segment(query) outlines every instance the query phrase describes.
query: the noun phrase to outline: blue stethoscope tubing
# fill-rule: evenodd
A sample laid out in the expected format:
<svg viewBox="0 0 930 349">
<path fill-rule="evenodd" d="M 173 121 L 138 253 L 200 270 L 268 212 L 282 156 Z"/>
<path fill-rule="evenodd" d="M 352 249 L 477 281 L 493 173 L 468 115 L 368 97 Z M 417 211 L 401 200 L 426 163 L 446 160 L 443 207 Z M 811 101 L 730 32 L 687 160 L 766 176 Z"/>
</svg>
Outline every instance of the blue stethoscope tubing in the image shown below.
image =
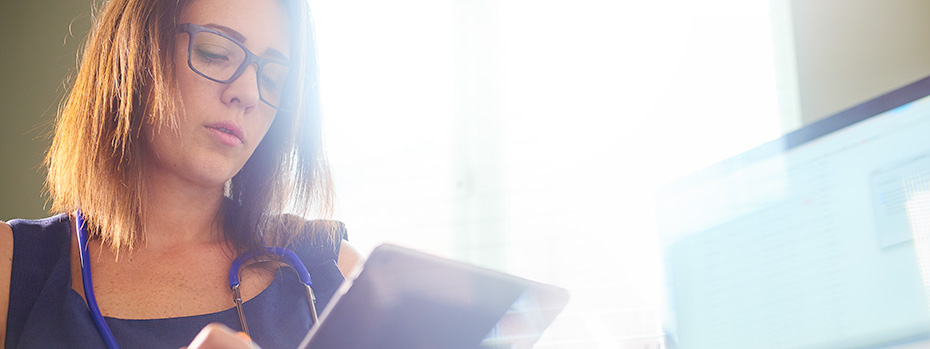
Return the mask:
<svg viewBox="0 0 930 349">
<path fill-rule="evenodd" d="M 85 298 L 93 321 L 108 348 L 113 349 L 119 348 L 116 342 L 99 309 L 93 289 L 92 275 L 91 270 L 87 239 L 88 238 L 82 212 L 78 209 L 76 215 L 77 232 L 80 246 L 79 251 L 81 259 L 82 279 Z"/>
<path fill-rule="evenodd" d="M 88 246 L 88 237 L 82 212 L 79 208 L 76 213 L 76 219 L 83 287 L 90 314 L 97 329 L 108 348 L 113 349 L 119 348 L 113 335 L 100 311 L 94 293 Z M 296 272 L 300 280 L 306 287 L 313 323 L 319 322 L 315 306 L 315 296 L 312 290 L 312 281 L 309 273 L 305 266 L 292 250 L 281 247 L 265 247 L 269 253 L 283 257 L 291 268 Z M 240 283 L 238 273 L 244 262 L 254 257 L 249 251 L 234 259 L 229 272 L 229 280 L 230 288 L 234 294 L 234 299 L 242 327 L 244 332 L 249 333 L 242 308 L 242 301 L 239 289 Z"/>
</svg>

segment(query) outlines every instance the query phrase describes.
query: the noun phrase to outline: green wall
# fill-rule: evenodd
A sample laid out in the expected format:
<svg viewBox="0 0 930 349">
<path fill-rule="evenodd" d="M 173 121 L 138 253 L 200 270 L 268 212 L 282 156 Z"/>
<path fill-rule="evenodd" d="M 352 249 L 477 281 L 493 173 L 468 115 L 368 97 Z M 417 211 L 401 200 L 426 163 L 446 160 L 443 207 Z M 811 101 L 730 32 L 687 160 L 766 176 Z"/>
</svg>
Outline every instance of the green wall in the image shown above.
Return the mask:
<svg viewBox="0 0 930 349">
<path fill-rule="evenodd" d="M 47 207 L 42 191 L 45 172 L 41 165 L 44 154 L 48 146 L 52 123 L 60 101 L 68 86 L 67 77 L 76 71 L 77 59 L 76 53 L 90 26 L 92 0 L 67 1 L 55 0 L 0 0 L 0 121 L 0 217 L 0 221 L 15 218 L 39 218 L 47 215 Z"/>
</svg>

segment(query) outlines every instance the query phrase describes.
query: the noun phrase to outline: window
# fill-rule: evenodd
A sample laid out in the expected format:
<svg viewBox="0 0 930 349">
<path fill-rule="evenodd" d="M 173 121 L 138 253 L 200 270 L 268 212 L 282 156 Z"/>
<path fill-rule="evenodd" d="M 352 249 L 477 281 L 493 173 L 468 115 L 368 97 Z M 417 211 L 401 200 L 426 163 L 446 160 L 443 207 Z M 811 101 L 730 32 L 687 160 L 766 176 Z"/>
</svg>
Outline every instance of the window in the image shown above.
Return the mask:
<svg viewBox="0 0 930 349">
<path fill-rule="evenodd" d="M 661 183 L 781 135 L 781 126 L 769 1 L 657 1 L 587 0 L 577 1 L 479 0 L 319 1 L 311 1 L 317 25 L 327 143 L 339 197 L 337 218 L 346 222 L 354 245 L 364 253 L 380 243 L 389 241 L 568 288 L 573 295 L 568 308 L 542 339 L 537 348 L 659 348 L 662 344 L 659 316 L 663 301 L 660 257 L 655 235 L 654 191 Z"/>
</svg>

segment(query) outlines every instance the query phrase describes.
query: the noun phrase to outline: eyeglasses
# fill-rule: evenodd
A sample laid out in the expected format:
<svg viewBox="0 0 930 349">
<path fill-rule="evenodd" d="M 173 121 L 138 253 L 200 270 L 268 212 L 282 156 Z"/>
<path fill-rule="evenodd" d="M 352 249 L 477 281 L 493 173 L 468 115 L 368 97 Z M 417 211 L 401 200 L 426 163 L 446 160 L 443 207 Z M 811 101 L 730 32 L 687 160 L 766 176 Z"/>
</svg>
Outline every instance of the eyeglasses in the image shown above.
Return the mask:
<svg viewBox="0 0 930 349">
<path fill-rule="evenodd" d="M 219 31 L 206 27 L 189 23 L 179 24 L 179 32 L 189 33 L 188 64 L 193 71 L 210 80 L 220 83 L 227 84 L 235 80 L 253 63 L 257 65 L 257 82 L 260 100 L 278 110 L 285 110 L 290 109 L 290 98 L 286 98 L 286 85 L 289 74 L 289 66 L 287 62 L 259 57 L 250 51 L 239 41 Z"/>
</svg>

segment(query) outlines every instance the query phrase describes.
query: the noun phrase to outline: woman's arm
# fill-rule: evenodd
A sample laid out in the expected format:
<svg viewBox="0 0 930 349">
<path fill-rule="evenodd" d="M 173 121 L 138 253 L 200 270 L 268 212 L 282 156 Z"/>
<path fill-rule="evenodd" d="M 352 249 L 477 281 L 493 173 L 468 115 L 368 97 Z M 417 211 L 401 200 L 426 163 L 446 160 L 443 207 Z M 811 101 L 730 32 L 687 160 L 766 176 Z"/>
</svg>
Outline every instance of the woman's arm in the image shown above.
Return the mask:
<svg viewBox="0 0 930 349">
<path fill-rule="evenodd" d="M 359 266 L 363 263 L 363 259 L 354 247 L 350 246 L 349 242 L 342 240 L 338 258 L 337 265 L 342 274 L 346 277 L 350 275 L 354 272 L 355 268 Z"/>
<path fill-rule="evenodd" d="M 0 221 L 0 347 L 4 347 L 7 324 L 7 322 L 12 263 L 13 251 L 13 242 L 12 229 L 7 223 Z"/>
</svg>

